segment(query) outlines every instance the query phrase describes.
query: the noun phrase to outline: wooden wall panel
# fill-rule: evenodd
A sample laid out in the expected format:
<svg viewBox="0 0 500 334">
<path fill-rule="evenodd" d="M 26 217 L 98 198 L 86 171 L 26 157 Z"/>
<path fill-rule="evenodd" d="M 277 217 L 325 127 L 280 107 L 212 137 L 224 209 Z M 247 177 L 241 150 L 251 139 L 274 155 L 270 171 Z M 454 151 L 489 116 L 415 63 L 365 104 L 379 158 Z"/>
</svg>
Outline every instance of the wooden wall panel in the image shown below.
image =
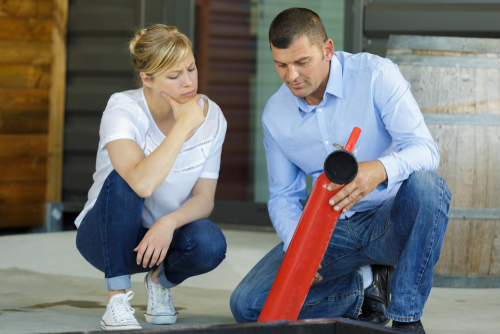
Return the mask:
<svg viewBox="0 0 500 334">
<path fill-rule="evenodd" d="M 47 154 L 47 135 L 43 134 L 39 135 L 27 134 L 29 135 L 0 135 L 0 158 L 34 157 L 45 157 Z"/>
<path fill-rule="evenodd" d="M 43 89 L 12 89 L 0 88 L 0 111 L 6 110 L 7 111 L 42 111 L 48 109 L 49 99 L 49 90 Z"/>
<path fill-rule="evenodd" d="M 40 111 L 0 111 L 0 134 L 46 134 L 48 126 L 48 110 Z"/>
<path fill-rule="evenodd" d="M 44 202 L 45 198 L 46 181 L 27 181 L 25 182 L 4 182 L 0 188 L 0 203 L 11 204 L 27 203 L 32 202 L 37 202 L 39 203 Z"/>
<path fill-rule="evenodd" d="M 250 87 L 252 75 L 255 71 L 255 37 L 250 34 L 250 14 L 251 2 L 247 0 L 198 0 L 197 5 L 197 34 L 196 43 L 197 63 L 199 74 L 199 92 L 205 94 L 219 105 L 228 122 L 228 127 L 225 142 L 223 146 L 221 165 L 216 195 L 217 200 L 236 200 L 245 201 L 253 197 L 249 191 L 252 187 L 249 183 L 249 148 L 250 136 L 249 132 L 250 116 Z"/>
<path fill-rule="evenodd" d="M 66 29 L 68 0 L 0 0 L 0 228 L 44 225 L 44 202 L 49 201 L 56 202 L 60 201 L 62 170 L 62 140 L 63 136 L 66 54 Z"/>
<path fill-rule="evenodd" d="M 52 25 L 52 21 L 48 20 L 28 19 L 18 18 L 0 17 L 0 39 L 13 40 L 27 40 L 49 42 L 51 41 Z"/>
<path fill-rule="evenodd" d="M 10 17 L 35 18 L 51 19 L 53 7 L 52 0 L 0 0 L 0 18 L 5 16 Z"/>
<path fill-rule="evenodd" d="M 492 42 L 466 38 L 460 39 L 460 49 L 449 49 L 452 39 L 455 43 L 459 39 L 410 36 L 406 37 L 393 37 L 392 42 L 400 38 L 409 44 L 388 50 L 388 58 L 400 64 L 400 72 L 410 84 L 412 92 L 423 113 L 431 133 L 440 151 L 440 164 L 436 172 L 445 180 L 452 194 L 451 208 L 466 209 L 470 212 L 467 219 L 450 219 L 443 245 L 440 259 L 435 268 L 435 273 L 443 275 L 499 275 L 500 253 L 500 217 L 492 216 L 488 219 L 477 219 L 474 213 L 500 207 L 500 158 L 498 153 L 500 145 L 500 127 L 495 119 L 500 113 L 500 72 L 498 59 L 500 55 L 497 49 L 471 51 L 471 43 L 478 42 L 490 47 Z M 414 47 L 416 39 L 423 45 L 430 48 L 421 50 Z M 413 57 L 425 55 L 425 59 L 416 65 Z M 471 59 L 475 62 L 468 64 L 462 63 L 462 59 Z M 486 116 L 493 120 L 488 122 L 482 121 Z M 440 63 L 432 63 L 436 59 L 442 59 Z M 483 65 L 485 60 L 494 62 Z"/>
<path fill-rule="evenodd" d="M 53 57 L 49 106 L 48 137 L 47 183 L 46 201 L 51 202 L 60 202 L 62 197 L 62 176 L 64 124 L 64 112 L 66 77 L 66 42 L 68 11 L 68 0 L 54 0 L 53 5 L 54 6 L 53 17 L 54 22 L 52 33 L 52 53 Z"/>
<path fill-rule="evenodd" d="M 0 182 L 24 181 L 45 180 L 46 178 L 46 158 L 35 157 L 31 158 L 18 158 L 0 159 Z M 4 186 L 2 183 L 2 187 Z"/>
<path fill-rule="evenodd" d="M 48 89 L 50 86 L 50 67 L 46 66 L 30 65 L 24 65 L 0 64 L 0 87 L 15 88 L 28 88 L 32 89 L 35 88 Z"/>
<path fill-rule="evenodd" d="M 42 226 L 44 223 L 44 203 L 10 204 L 0 204 L 0 228 L 15 227 L 29 227 Z"/>
<path fill-rule="evenodd" d="M 22 64 L 45 65 L 50 65 L 52 57 L 51 48 L 51 44 L 46 42 L 21 41 L 11 40 L 0 40 L 0 64 L 8 63 L 9 64 Z"/>
</svg>

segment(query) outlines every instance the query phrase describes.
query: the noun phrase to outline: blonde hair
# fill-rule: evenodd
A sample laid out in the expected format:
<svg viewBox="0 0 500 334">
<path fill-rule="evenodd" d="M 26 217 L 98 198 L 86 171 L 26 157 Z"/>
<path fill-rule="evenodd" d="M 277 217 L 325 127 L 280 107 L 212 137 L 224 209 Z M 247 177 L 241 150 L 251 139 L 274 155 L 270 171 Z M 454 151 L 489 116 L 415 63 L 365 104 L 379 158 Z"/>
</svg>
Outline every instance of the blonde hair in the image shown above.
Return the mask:
<svg viewBox="0 0 500 334">
<path fill-rule="evenodd" d="M 129 46 L 130 51 L 133 56 L 132 63 L 137 73 L 142 72 L 152 78 L 162 73 L 167 70 L 176 66 L 186 58 L 192 49 L 191 41 L 174 26 L 168 26 L 160 24 L 155 24 L 148 28 L 137 31 Z"/>
</svg>

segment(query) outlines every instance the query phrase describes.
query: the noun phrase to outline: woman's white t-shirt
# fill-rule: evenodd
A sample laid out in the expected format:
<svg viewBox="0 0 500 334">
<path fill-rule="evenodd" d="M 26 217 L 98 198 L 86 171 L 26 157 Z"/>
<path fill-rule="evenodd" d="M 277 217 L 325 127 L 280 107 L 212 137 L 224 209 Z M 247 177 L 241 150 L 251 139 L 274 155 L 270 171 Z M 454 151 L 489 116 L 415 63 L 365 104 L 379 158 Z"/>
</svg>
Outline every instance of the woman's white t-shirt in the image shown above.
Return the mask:
<svg viewBox="0 0 500 334">
<path fill-rule="evenodd" d="M 219 174 L 221 151 L 227 127 L 227 123 L 219 107 L 203 94 L 199 104 L 204 108 L 204 100 L 208 102 L 208 111 L 204 123 L 194 131 L 194 135 L 184 143 L 165 181 L 154 191 L 150 197 L 145 199 L 142 217 L 142 225 L 146 228 L 150 228 L 158 219 L 180 208 L 191 196 L 191 191 L 198 178 L 204 178 L 217 179 Z M 111 97 L 103 114 L 99 131 L 100 137 L 96 163 L 96 171 L 93 176 L 94 182 L 88 193 L 88 199 L 83 210 L 77 218 L 74 224 L 78 227 L 87 213 L 94 205 L 106 178 L 114 169 L 110 160 L 106 144 L 111 141 L 119 139 L 130 139 L 135 141 L 143 150 L 146 156 L 150 154 L 161 144 L 165 137 L 154 121 L 149 110 L 142 88 L 113 94 Z"/>
</svg>

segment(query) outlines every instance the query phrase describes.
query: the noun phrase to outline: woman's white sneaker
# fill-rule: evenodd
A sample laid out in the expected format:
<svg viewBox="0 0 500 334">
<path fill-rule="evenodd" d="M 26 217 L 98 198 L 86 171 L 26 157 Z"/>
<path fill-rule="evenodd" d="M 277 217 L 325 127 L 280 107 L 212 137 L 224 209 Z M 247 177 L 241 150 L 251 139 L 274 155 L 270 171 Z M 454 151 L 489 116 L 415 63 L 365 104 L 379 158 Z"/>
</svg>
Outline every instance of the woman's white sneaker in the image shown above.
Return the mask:
<svg viewBox="0 0 500 334">
<path fill-rule="evenodd" d="M 129 301 L 134 295 L 133 291 L 130 291 L 125 294 L 125 293 L 118 294 L 112 297 L 107 305 L 107 309 L 101 320 L 101 328 L 105 330 L 125 330 L 142 329 L 142 328 L 134 316 L 135 311 L 130 305 Z"/>
<path fill-rule="evenodd" d="M 178 313 L 173 306 L 172 298 L 172 294 L 170 290 L 152 282 L 151 278 L 153 270 L 149 271 L 144 280 L 146 290 L 148 297 L 147 311 L 145 314 L 145 318 L 148 323 L 157 324 L 173 324 L 176 322 Z"/>
</svg>

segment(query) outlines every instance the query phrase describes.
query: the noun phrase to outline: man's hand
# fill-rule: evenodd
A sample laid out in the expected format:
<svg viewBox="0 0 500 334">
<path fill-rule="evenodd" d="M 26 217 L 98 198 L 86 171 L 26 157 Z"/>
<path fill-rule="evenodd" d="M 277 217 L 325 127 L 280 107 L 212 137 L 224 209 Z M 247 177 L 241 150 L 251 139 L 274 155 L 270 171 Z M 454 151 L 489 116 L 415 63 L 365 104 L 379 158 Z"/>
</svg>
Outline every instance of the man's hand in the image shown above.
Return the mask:
<svg viewBox="0 0 500 334">
<path fill-rule="evenodd" d="M 165 216 L 159 220 L 151 227 L 137 247 L 133 250 L 138 252 L 136 260 L 139 266 L 141 262 L 145 269 L 149 262 L 150 267 L 162 263 L 168 251 L 176 226 L 176 224 Z"/>
<path fill-rule="evenodd" d="M 359 163 L 358 173 L 355 179 L 350 183 L 346 185 L 336 194 L 330 199 L 329 204 L 332 205 L 334 210 L 337 211 L 341 210 L 345 213 L 355 204 L 370 193 L 381 183 L 387 181 L 387 175 L 384 167 L 380 161 L 376 160 L 372 161 L 364 162 Z M 327 188 L 327 190 L 332 191 L 340 186 L 334 183 L 330 183 Z"/>
<path fill-rule="evenodd" d="M 319 272 L 317 272 L 314 277 L 311 285 L 319 282 L 323 280 L 323 278 L 319 273 Z M 318 271 L 322 268 L 321 263 L 318 268 Z"/>
</svg>

